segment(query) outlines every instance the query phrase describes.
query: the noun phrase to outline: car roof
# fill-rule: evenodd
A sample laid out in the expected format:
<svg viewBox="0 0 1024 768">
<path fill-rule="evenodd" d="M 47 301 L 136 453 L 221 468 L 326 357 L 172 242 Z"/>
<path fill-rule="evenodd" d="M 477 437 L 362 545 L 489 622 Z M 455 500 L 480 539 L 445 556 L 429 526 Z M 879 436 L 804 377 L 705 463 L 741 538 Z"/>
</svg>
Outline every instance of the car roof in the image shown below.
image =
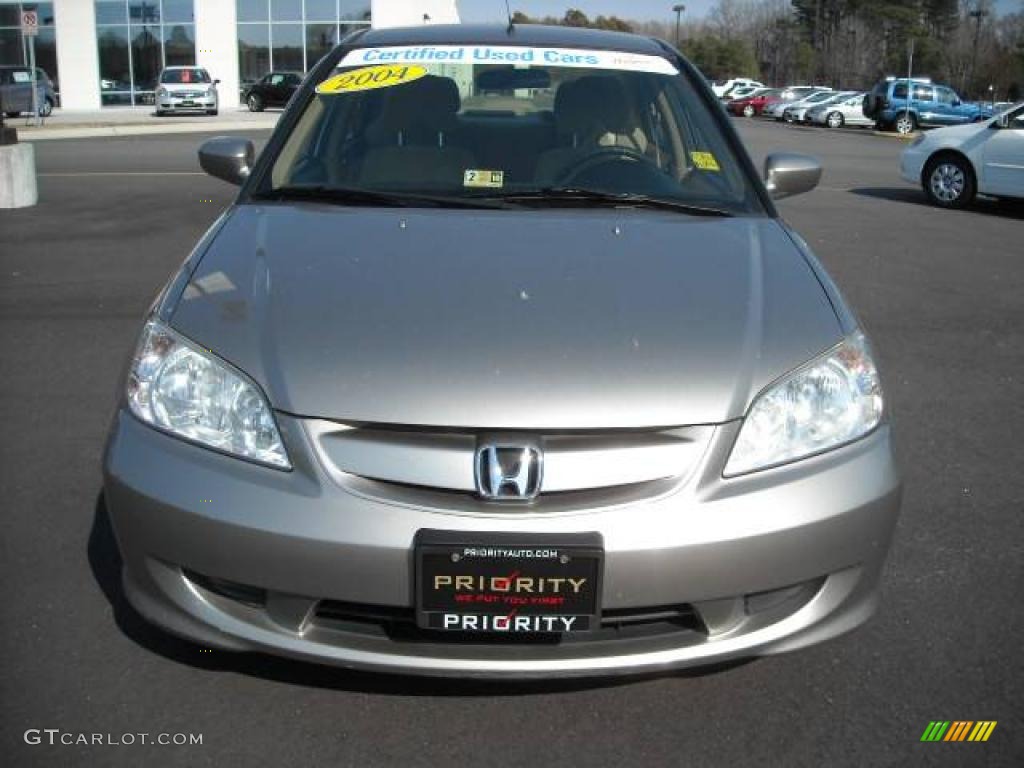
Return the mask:
<svg viewBox="0 0 1024 768">
<path fill-rule="evenodd" d="M 383 47 L 388 46 L 462 44 L 497 45 L 512 45 L 534 47 L 576 47 L 664 56 L 667 51 L 663 44 L 653 38 L 628 33 L 572 27 L 525 24 L 511 25 L 427 25 L 414 27 L 370 29 L 343 43 L 357 47 Z"/>
<path fill-rule="evenodd" d="M 163 68 L 163 71 L 178 70 L 193 70 L 200 69 L 204 70 L 207 68 L 202 66 L 196 65 L 174 65 L 172 66 L 167 66 Z"/>
</svg>

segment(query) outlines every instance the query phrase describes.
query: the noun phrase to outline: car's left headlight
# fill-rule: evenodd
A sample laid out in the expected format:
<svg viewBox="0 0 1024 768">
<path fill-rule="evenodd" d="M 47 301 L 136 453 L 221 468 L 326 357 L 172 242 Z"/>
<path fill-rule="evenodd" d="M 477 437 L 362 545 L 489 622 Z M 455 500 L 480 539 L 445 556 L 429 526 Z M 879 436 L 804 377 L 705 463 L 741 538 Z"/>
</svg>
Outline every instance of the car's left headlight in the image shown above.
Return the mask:
<svg viewBox="0 0 1024 768">
<path fill-rule="evenodd" d="M 127 399 L 132 412 L 144 422 L 173 435 L 243 458 L 284 470 L 291 467 L 271 409 L 259 388 L 236 369 L 156 320 L 151 320 L 146 324 L 130 369 L 126 386 Z"/>
<path fill-rule="evenodd" d="M 724 476 L 733 476 L 793 461 L 845 444 L 868 433 L 880 423 L 883 411 L 883 396 L 878 373 L 865 336 L 858 330 L 827 352 L 785 376 L 758 395 L 746 415 L 724 471 Z"/>
</svg>

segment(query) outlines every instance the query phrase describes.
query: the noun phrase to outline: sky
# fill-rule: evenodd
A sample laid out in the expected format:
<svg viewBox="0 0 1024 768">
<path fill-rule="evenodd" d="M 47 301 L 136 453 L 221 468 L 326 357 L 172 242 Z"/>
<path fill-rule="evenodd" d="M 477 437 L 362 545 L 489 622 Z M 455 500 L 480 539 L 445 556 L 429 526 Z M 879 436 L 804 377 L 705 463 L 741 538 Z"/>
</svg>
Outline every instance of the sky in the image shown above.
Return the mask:
<svg viewBox="0 0 1024 768">
<path fill-rule="evenodd" d="M 521 11 L 532 16 L 562 16 L 569 7 L 578 8 L 589 16 L 606 15 L 616 15 L 622 18 L 637 20 L 674 20 L 675 16 L 671 9 L 679 0 L 508 0 L 513 11 Z M 506 18 L 505 0 L 457 0 L 461 19 L 465 22 L 500 22 Z M 703 18 L 715 4 L 716 0 L 685 0 L 684 18 Z M 1021 0 L 996 0 L 995 4 L 1001 14 L 1021 10 L 1024 5 Z"/>
</svg>

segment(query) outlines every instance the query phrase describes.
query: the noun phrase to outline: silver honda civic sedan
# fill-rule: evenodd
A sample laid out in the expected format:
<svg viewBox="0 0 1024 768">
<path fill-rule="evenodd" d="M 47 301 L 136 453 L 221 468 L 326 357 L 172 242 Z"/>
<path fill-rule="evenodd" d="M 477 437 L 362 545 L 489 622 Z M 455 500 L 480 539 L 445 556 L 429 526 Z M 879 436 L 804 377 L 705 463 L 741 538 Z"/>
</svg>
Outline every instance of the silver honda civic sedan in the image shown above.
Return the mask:
<svg viewBox="0 0 1024 768">
<path fill-rule="evenodd" d="M 259 158 L 243 138 L 214 138 L 199 150 L 202 167 L 242 190 L 155 299 L 130 360 L 105 455 L 105 497 L 121 552 L 125 595 L 144 618 L 207 648 L 271 653 L 349 667 L 412 674 L 505 678 L 612 675 L 657 671 L 798 649 L 852 630 L 872 614 L 901 499 L 886 399 L 865 331 L 803 240 L 780 220 L 772 199 L 813 189 L 821 168 L 811 157 L 769 155 L 762 182 L 702 76 L 669 45 L 637 36 L 567 28 L 432 26 L 416 29 L 367 30 L 348 37 L 308 75 Z"/>
</svg>

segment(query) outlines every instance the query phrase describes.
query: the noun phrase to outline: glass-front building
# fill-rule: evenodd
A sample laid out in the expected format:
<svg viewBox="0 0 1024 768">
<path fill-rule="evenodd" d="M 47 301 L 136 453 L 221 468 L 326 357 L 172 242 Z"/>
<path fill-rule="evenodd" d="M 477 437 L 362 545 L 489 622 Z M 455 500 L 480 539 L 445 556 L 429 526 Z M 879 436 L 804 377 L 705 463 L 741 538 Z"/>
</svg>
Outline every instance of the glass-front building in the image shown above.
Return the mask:
<svg viewBox="0 0 1024 768">
<path fill-rule="evenodd" d="M 457 0 L 45 0 L 0 0 L 0 65 L 28 66 L 32 40 L 38 68 L 47 73 L 59 95 L 57 107 L 65 111 L 87 111 L 105 107 L 151 107 L 161 69 L 168 66 L 201 66 L 217 81 L 221 108 L 233 109 L 236 96 L 272 71 L 309 72 L 344 36 L 371 25 L 383 28 L 425 24 L 458 23 Z M 20 28 L 24 11 L 35 11 L 38 17 L 38 36 L 25 36 Z"/>
<path fill-rule="evenodd" d="M 33 10 L 37 12 L 39 26 L 37 35 L 34 42 L 36 63 L 37 67 L 45 71 L 54 84 L 55 91 L 59 94 L 59 76 L 57 64 L 57 50 L 54 7 L 54 2 L 12 2 L 8 0 L 0 0 L 0 65 L 28 66 L 30 59 L 29 47 L 31 43 L 30 39 L 21 34 L 21 15 L 24 10 Z"/>
<path fill-rule="evenodd" d="M 339 39 L 355 29 L 369 24 L 371 16 L 370 0 L 236 0 L 240 91 L 259 80 L 270 71 L 284 71 L 305 72 L 336 45 Z"/>
<path fill-rule="evenodd" d="M 101 101 L 104 106 L 121 104 L 125 105 L 152 104 L 158 75 L 164 66 L 195 64 L 195 33 L 193 0 L 94 0 L 95 6 Z"/>
</svg>

